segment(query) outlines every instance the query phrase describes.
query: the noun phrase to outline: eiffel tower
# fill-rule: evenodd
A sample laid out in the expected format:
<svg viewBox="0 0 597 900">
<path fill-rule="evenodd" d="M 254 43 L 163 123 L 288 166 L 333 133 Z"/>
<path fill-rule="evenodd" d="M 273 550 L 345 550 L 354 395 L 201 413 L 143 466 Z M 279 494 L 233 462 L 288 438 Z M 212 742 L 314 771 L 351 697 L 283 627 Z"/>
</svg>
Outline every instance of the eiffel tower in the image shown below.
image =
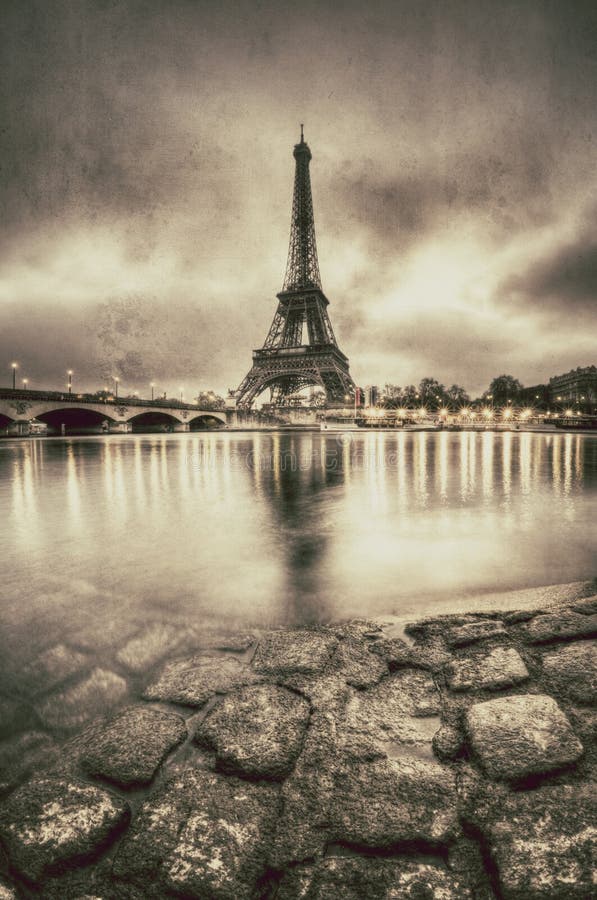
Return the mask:
<svg viewBox="0 0 597 900">
<path fill-rule="evenodd" d="M 322 290 L 317 254 L 309 166 L 312 155 L 304 137 L 301 124 L 301 141 L 295 145 L 293 153 L 296 163 L 289 251 L 283 290 L 277 294 L 279 303 L 263 347 L 253 351 L 253 365 L 235 393 L 238 408 L 249 408 L 256 397 L 266 388 L 270 388 L 272 405 L 283 406 L 291 395 L 309 385 L 318 385 L 325 390 L 327 406 L 344 406 L 355 397 L 355 385 L 349 373 L 349 360 L 338 347 L 327 310 L 329 302 Z"/>
</svg>

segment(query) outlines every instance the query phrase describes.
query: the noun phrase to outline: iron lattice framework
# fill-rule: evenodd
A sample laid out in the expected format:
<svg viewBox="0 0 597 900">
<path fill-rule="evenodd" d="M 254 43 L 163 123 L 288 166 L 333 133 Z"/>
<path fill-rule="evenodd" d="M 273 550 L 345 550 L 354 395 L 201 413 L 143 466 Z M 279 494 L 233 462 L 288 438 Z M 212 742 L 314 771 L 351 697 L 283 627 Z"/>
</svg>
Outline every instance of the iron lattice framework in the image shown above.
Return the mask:
<svg viewBox="0 0 597 900">
<path fill-rule="evenodd" d="M 354 398 L 355 386 L 349 373 L 348 358 L 339 350 L 327 310 L 328 302 L 322 290 L 317 254 L 309 165 L 312 156 L 309 147 L 305 142 L 301 125 L 301 142 L 294 147 L 294 156 L 296 163 L 289 252 L 283 289 L 278 295 L 279 303 L 263 347 L 253 352 L 253 366 L 236 391 L 237 406 L 246 409 L 265 388 L 270 387 L 272 404 L 283 405 L 291 395 L 309 385 L 318 385 L 325 391 L 328 404 L 346 404 L 346 397 Z"/>
</svg>

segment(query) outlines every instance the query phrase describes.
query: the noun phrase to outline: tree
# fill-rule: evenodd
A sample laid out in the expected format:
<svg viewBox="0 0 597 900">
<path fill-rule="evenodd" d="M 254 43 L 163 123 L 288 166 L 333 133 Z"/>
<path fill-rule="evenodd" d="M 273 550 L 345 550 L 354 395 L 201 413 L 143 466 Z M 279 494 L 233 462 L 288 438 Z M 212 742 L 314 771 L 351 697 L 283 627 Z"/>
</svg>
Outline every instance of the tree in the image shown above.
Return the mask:
<svg viewBox="0 0 597 900">
<path fill-rule="evenodd" d="M 488 390 L 484 395 L 484 399 L 491 399 L 494 405 L 498 405 L 505 404 L 509 401 L 513 403 L 518 400 L 523 387 L 519 380 L 510 375 L 500 375 L 492 380 Z"/>
<path fill-rule="evenodd" d="M 225 408 L 225 402 L 223 398 L 212 391 L 201 391 L 196 398 L 199 408 L 207 410 L 220 410 Z"/>
<path fill-rule="evenodd" d="M 408 385 L 403 390 L 401 399 L 404 406 L 411 408 L 420 404 L 420 397 L 418 389 L 413 385 Z"/>
<path fill-rule="evenodd" d="M 461 385 L 453 384 L 446 392 L 446 398 L 448 403 L 453 406 L 461 406 L 470 403 L 470 397 L 466 391 Z"/>
<path fill-rule="evenodd" d="M 439 408 L 445 402 L 446 390 L 444 385 L 439 383 L 436 379 L 427 377 L 422 379 L 419 386 L 420 404 L 434 408 Z"/>
</svg>

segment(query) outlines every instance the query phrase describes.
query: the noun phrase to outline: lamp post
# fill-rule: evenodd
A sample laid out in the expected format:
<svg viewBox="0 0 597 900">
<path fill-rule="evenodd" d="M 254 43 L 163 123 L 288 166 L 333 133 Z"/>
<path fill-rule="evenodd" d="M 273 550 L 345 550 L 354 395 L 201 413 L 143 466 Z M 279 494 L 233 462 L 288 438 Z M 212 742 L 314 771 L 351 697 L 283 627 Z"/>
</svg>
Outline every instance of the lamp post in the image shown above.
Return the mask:
<svg viewBox="0 0 597 900">
<path fill-rule="evenodd" d="M 16 371 L 18 367 L 18 363 L 14 362 L 12 364 L 12 386 L 14 391 L 16 388 Z"/>
<path fill-rule="evenodd" d="M 68 393 L 71 394 L 72 392 L 72 380 L 73 370 L 69 369 L 67 373 L 68 375 Z"/>
<path fill-rule="evenodd" d="M 23 378 L 23 386 L 24 390 L 27 390 L 28 380 L 29 382 L 28 378 Z"/>
<path fill-rule="evenodd" d="M 118 393 L 119 381 L 120 381 L 119 377 L 114 377 L 115 387 L 115 397 L 118 398 Z"/>
<path fill-rule="evenodd" d="M 154 401 L 154 392 L 155 384 L 153 381 L 150 383 L 151 391 L 151 400 Z"/>
<path fill-rule="evenodd" d="M 179 388 L 180 392 L 180 401 L 182 404 L 183 400 L 183 388 L 181 387 Z"/>
</svg>

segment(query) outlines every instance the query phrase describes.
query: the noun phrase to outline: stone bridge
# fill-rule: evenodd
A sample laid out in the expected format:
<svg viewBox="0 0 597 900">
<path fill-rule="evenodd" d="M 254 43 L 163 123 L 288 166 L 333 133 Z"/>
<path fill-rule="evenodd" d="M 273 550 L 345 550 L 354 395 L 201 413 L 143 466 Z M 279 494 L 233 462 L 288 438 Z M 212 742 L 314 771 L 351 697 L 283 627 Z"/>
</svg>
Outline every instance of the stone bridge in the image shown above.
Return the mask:
<svg viewBox="0 0 597 900">
<path fill-rule="evenodd" d="M 226 425 L 226 412 L 218 410 L 202 410 L 197 405 L 169 400 L 148 401 L 137 398 L 99 398 L 95 395 L 1 389 L 0 394 L 0 434 L 29 433 L 36 428 L 36 423 L 44 423 L 48 429 L 48 434 L 145 432 L 158 431 L 187 431 L 211 427 L 221 427 Z"/>
</svg>

